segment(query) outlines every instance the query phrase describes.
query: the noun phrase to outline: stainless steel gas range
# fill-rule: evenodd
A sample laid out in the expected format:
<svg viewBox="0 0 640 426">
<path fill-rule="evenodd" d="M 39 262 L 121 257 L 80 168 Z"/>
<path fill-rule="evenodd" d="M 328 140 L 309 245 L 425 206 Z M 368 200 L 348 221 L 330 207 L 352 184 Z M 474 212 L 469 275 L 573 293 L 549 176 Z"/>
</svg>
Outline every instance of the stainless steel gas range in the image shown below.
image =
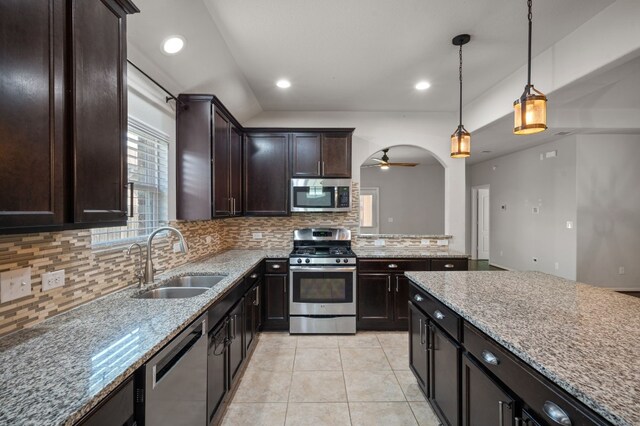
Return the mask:
<svg viewBox="0 0 640 426">
<path fill-rule="evenodd" d="M 309 334 L 354 334 L 356 330 L 356 256 L 351 249 L 351 232 L 343 228 L 307 228 L 294 231 L 294 247 L 290 257 L 290 332 Z"/>
</svg>

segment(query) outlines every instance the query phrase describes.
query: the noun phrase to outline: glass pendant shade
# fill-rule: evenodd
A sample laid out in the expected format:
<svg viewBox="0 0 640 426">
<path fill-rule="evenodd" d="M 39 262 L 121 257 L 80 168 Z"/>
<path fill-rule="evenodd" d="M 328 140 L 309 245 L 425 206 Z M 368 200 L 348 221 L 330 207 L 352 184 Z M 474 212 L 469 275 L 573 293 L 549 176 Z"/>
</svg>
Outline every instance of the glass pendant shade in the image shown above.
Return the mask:
<svg viewBox="0 0 640 426">
<path fill-rule="evenodd" d="M 530 94 L 526 89 L 522 96 L 514 102 L 514 134 L 521 135 L 535 134 L 543 131 L 547 129 L 546 116 L 547 98 L 540 92 L 534 89 L 538 94 Z"/>
<path fill-rule="evenodd" d="M 463 126 L 459 126 L 455 132 L 451 136 L 451 158 L 465 158 L 470 156 L 470 149 L 471 135 Z"/>
</svg>

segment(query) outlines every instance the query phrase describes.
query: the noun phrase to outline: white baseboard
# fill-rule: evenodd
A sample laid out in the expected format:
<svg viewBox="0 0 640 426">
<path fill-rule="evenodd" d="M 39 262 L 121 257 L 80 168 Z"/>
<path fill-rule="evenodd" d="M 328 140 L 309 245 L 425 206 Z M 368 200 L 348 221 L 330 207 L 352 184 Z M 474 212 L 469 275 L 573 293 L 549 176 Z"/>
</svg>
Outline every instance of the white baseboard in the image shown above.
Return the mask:
<svg viewBox="0 0 640 426">
<path fill-rule="evenodd" d="M 619 291 L 630 292 L 640 292 L 640 286 L 636 287 L 621 288 L 603 287 L 595 285 L 594 286 L 602 288 L 610 289 L 611 290 L 621 292 Z"/>
<path fill-rule="evenodd" d="M 495 267 L 509 271 L 513 271 L 511 270 L 513 269 L 502 266 L 492 262 L 489 259 L 489 265 Z"/>
</svg>

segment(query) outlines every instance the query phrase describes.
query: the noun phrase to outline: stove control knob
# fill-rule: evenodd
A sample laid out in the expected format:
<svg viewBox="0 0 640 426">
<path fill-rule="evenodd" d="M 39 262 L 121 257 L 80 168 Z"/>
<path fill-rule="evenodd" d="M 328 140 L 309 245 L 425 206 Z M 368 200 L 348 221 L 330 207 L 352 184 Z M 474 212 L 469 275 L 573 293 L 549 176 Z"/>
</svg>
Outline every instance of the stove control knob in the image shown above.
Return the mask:
<svg viewBox="0 0 640 426">
<path fill-rule="evenodd" d="M 336 259 L 336 263 L 340 263 L 340 259 Z"/>
<path fill-rule="evenodd" d="M 306 264 L 310 263 L 310 259 L 306 258 L 308 259 L 305 259 L 305 263 L 308 263 Z"/>
<path fill-rule="evenodd" d="M 344 258 L 343 261 L 343 263 L 347 263 L 350 261 L 346 258 Z"/>
<path fill-rule="evenodd" d="M 302 263 L 302 259 L 298 258 L 297 261 L 298 264 Z"/>
</svg>

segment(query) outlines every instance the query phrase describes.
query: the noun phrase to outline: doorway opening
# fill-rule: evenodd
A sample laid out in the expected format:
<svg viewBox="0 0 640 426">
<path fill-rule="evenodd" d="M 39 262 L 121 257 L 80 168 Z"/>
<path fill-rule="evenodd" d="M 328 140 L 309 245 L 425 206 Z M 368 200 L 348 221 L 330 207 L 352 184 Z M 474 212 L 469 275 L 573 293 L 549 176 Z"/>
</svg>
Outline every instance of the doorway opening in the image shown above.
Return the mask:
<svg viewBox="0 0 640 426">
<path fill-rule="evenodd" d="M 490 260 L 490 185 L 483 185 L 481 186 L 472 187 L 472 196 L 471 205 L 472 211 L 471 258 L 479 260 Z"/>
</svg>

